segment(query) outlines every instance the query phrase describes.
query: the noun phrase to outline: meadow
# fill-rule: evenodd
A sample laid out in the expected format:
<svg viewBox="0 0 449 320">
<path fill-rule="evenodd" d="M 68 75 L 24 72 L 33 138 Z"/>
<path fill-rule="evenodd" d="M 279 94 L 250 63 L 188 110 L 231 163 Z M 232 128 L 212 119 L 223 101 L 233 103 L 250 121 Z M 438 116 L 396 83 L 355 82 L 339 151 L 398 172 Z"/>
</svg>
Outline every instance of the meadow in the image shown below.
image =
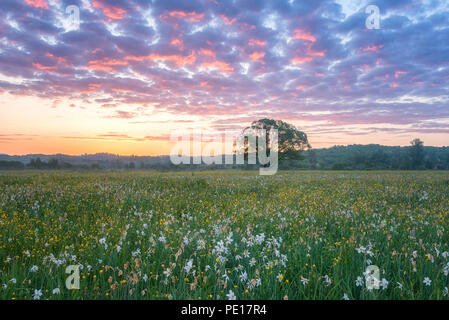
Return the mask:
<svg viewBox="0 0 449 320">
<path fill-rule="evenodd" d="M 447 299 L 449 283 L 449 175 L 447 171 L 431 172 L 281 171 L 277 175 L 263 177 L 254 172 L 237 171 L 181 172 L 77 172 L 23 171 L 0 173 L 0 299 L 262 299 Z M 70 265 L 78 265 L 80 272 L 80 290 L 66 289 L 66 268 Z M 376 265 L 380 271 L 379 288 L 370 289 L 365 286 L 369 276 L 364 272 L 369 265 Z"/>
</svg>

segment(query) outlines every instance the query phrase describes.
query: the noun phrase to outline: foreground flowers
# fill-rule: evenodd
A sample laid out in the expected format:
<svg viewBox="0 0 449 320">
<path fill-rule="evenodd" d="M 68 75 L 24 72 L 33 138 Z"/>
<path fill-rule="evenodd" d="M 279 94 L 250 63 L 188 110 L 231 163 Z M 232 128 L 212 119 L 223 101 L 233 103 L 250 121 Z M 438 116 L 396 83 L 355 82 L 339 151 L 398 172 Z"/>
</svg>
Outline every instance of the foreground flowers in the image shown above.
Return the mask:
<svg viewBox="0 0 449 320">
<path fill-rule="evenodd" d="M 449 227 L 449 195 L 447 191 L 447 176 L 437 172 L 390 173 L 290 172 L 267 178 L 248 172 L 157 173 L 87 172 L 29 173 L 0 173 L 0 299 L 273 299 L 436 299 L 447 299 L 449 278 L 449 245 L 446 240 Z M 67 266 L 78 266 L 80 290 L 70 290 L 66 288 Z M 379 268 L 378 279 L 366 271 L 370 266 Z M 428 199 L 419 202 L 424 190 Z"/>
</svg>

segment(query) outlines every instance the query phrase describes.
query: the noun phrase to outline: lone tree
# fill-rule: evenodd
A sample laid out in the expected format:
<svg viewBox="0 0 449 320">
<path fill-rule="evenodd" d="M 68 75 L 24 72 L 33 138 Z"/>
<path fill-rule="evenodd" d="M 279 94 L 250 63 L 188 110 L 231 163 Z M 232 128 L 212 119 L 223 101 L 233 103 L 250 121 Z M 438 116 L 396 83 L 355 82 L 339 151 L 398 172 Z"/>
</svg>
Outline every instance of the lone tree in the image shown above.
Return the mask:
<svg viewBox="0 0 449 320">
<path fill-rule="evenodd" d="M 263 150 L 268 154 L 270 151 L 270 130 L 275 128 L 278 132 L 278 155 L 280 163 L 290 160 L 303 160 L 304 158 L 302 151 L 311 149 L 307 136 L 305 133 L 299 130 L 294 126 L 283 121 L 265 118 L 255 121 L 253 121 L 250 126 L 246 128 L 242 131 L 242 136 L 249 131 L 254 132 L 259 129 L 263 129 L 266 130 L 266 140 L 267 150 Z M 248 140 L 244 140 L 244 154 L 248 156 L 249 145 Z M 257 150 L 255 147 L 253 150 Z"/>
<path fill-rule="evenodd" d="M 424 161 L 425 157 L 424 144 L 421 140 L 417 138 L 410 142 L 411 144 L 410 151 L 411 165 L 413 169 L 420 169 L 424 167 Z"/>
</svg>

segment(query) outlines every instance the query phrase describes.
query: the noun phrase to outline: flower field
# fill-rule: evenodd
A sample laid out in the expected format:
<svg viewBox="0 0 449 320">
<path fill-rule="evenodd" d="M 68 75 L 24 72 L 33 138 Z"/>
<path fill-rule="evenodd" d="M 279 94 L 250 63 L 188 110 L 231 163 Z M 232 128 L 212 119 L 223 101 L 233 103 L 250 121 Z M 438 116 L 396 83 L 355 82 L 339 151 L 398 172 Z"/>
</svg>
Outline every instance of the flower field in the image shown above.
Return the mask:
<svg viewBox="0 0 449 320">
<path fill-rule="evenodd" d="M 290 299 L 448 299 L 449 280 L 449 176 L 447 172 L 281 172 L 275 176 L 263 177 L 254 172 L 239 171 L 162 173 L 142 172 L 23 172 L 0 173 L 0 299 Z M 80 289 L 66 289 L 66 266 L 79 265 Z M 366 283 L 370 279 L 365 270 L 370 265 L 378 266 L 380 274 L 378 288 L 367 288 Z"/>
</svg>

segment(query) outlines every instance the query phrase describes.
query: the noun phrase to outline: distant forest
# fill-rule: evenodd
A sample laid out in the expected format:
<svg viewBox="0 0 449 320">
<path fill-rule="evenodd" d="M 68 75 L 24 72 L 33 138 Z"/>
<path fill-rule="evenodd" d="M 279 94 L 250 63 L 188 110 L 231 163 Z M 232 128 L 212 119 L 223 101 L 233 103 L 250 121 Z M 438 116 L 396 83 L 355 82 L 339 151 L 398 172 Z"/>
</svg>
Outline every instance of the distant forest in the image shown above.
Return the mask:
<svg viewBox="0 0 449 320">
<path fill-rule="evenodd" d="M 279 169 L 330 170 L 449 170 L 449 147 L 434 147 L 424 146 L 419 139 L 415 139 L 411 146 L 403 147 L 396 146 L 364 145 L 335 146 L 330 148 L 320 149 L 312 149 L 303 152 L 303 160 L 287 160 L 280 163 Z M 47 169 L 54 170 L 74 169 L 79 170 L 158 170 L 162 171 L 177 170 L 202 170 L 225 169 L 259 169 L 258 165 L 204 165 L 175 165 L 171 164 L 169 156 L 122 156 L 104 153 L 100 154 L 74 156 L 62 155 L 36 155 L 14 156 L 0 154 L 0 170 L 19 170 L 30 169 L 43 170 Z"/>
</svg>

